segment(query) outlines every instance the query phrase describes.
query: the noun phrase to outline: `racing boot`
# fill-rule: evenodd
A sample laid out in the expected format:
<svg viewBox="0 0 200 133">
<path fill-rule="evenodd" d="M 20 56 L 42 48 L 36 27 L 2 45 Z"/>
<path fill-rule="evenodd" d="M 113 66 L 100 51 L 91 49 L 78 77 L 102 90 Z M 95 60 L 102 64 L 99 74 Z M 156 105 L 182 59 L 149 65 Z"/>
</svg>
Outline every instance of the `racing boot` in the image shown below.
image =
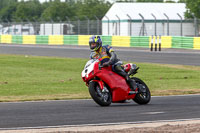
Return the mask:
<svg viewBox="0 0 200 133">
<path fill-rule="evenodd" d="M 134 91 L 136 90 L 137 86 L 135 81 L 128 76 L 127 75 L 126 80 L 129 85 L 131 90 Z"/>
<path fill-rule="evenodd" d="M 137 87 L 136 82 L 129 77 L 129 76 L 121 66 L 122 65 L 119 65 L 115 66 L 116 73 L 117 73 L 125 78 L 125 79 L 132 91 L 135 91 Z"/>
</svg>

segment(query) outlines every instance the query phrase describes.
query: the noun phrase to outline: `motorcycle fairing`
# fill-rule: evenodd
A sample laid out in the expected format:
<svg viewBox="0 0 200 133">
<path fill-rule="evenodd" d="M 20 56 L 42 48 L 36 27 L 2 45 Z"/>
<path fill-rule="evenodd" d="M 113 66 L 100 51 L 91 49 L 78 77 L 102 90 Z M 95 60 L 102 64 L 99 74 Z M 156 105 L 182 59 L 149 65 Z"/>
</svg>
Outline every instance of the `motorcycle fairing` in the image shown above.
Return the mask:
<svg viewBox="0 0 200 133">
<path fill-rule="evenodd" d="M 106 84 L 108 84 L 109 87 L 113 90 L 118 88 L 122 88 L 126 91 L 127 91 L 129 87 L 126 82 L 124 78 L 117 74 L 111 71 L 105 70 L 107 69 L 102 68 L 101 72 L 96 74 L 96 76 L 103 80 Z"/>
<path fill-rule="evenodd" d="M 98 83 L 101 89 L 103 89 L 105 83 L 109 86 L 110 90 L 112 93 L 112 102 L 116 102 L 128 99 L 133 99 L 135 96 L 135 94 L 129 95 L 130 88 L 126 82 L 126 81 L 123 77 L 112 71 L 112 67 L 111 66 L 107 67 L 100 68 L 99 63 L 100 62 L 93 61 L 89 61 L 86 65 L 87 71 L 85 68 L 82 72 L 82 78 L 88 85 L 88 82 L 96 76 L 97 77 L 101 79 L 102 80 L 91 80 Z"/>
<path fill-rule="evenodd" d="M 106 68 L 102 68 L 101 72 L 97 73 L 97 75 L 96 76 L 103 80 L 110 88 L 110 89 L 112 92 L 112 102 L 115 102 L 123 100 L 128 99 L 134 98 L 135 95 L 129 95 L 129 93 L 128 93 L 130 89 L 130 88 L 127 84 L 124 78 L 117 74 L 111 71 L 109 71 Z"/>
</svg>

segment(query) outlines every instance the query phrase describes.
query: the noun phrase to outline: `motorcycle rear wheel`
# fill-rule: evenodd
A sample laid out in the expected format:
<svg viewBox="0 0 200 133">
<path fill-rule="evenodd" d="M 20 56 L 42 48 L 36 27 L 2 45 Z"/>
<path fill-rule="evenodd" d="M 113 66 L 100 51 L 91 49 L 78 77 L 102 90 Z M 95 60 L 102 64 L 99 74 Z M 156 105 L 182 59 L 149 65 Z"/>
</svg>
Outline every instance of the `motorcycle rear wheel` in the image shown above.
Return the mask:
<svg viewBox="0 0 200 133">
<path fill-rule="evenodd" d="M 151 99 L 151 95 L 150 91 L 148 87 L 141 79 L 134 77 L 131 79 L 135 80 L 136 83 L 144 87 L 143 89 L 144 89 L 142 93 L 139 89 L 138 92 L 133 100 L 134 101 L 139 104 L 143 105 L 144 104 L 148 104 L 149 103 Z"/>
<path fill-rule="evenodd" d="M 96 82 L 90 82 L 89 85 L 89 92 L 94 101 L 101 106 L 108 106 L 110 105 L 112 101 L 112 97 L 110 91 L 108 90 L 110 92 L 102 92 L 102 90 L 100 88 L 99 84 Z"/>
</svg>

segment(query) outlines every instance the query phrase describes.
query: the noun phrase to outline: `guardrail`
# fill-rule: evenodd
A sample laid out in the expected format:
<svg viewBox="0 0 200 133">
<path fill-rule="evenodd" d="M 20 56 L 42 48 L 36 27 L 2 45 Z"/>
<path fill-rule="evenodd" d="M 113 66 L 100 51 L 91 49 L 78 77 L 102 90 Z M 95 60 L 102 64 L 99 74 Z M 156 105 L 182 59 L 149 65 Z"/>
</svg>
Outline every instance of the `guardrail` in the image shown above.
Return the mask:
<svg viewBox="0 0 200 133">
<path fill-rule="evenodd" d="M 158 36 L 109 36 L 101 36 L 103 43 L 104 44 L 108 44 L 112 46 L 123 47 L 138 47 L 155 48 L 156 43 L 158 48 L 160 44 L 162 48 L 176 48 L 195 49 L 199 49 L 200 51 L 200 37 L 188 37 L 168 36 L 160 36 L 160 40 Z M 91 35 L 45 35 L 47 36 L 41 35 L 0 35 L 0 43 L 7 44 L 34 44 L 55 45 L 88 45 L 88 40 Z"/>
</svg>

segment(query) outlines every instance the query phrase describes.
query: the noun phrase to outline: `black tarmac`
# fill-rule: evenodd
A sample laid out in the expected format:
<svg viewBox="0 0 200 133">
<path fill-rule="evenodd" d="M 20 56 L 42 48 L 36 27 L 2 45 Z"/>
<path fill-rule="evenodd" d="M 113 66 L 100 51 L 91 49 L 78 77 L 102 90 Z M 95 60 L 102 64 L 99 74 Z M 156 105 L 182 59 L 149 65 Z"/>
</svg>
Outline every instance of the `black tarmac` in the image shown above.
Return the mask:
<svg viewBox="0 0 200 133">
<path fill-rule="evenodd" d="M 12 129 L 24 127 L 40 128 L 50 126 L 72 125 L 93 124 L 101 124 L 132 123 L 138 123 L 148 121 L 166 120 L 189 119 L 200 119 L 200 95 L 190 95 L 188 96 L 176 96 L 154 97 L 148 105 L 139 105 L 133 102 L 132 100 L 127 103 L 121 104 L 112 104 L 108 107 L 100 107 L 92 100 L 78 100 L 56 101 L 27 102 L 5 103 L 0 103 L 0 129 Z M 167 64 L 189 65 L 200 66 L 200 50 L 171 49 L 163 49 L 163 51 L 152 52 L 146 48 L 121 48 L 115 47 L 114 49 L 121 60 L 135 62 L 143 62 Z M 10 54 L 25 55 L 44 56 L 65 57 L 80 58 L 89 58 L 90 51 L 87 46 L 57 46 L 35 45 L 13 45 L 0 44 L 0 54 Z"/>
<path fill-rule="evenodd" d="M 85 124 L 97 124 L 102 125 L 126 123 L 137 123 L 162 120 L 193 119 L 200 118 L 200 95 L 191 95 L 189 96 L 171 96 L 157 97 L 153 97 L 150 103 L 146 105 L 139 105 L 131 100 L 126 103 L 114 103 L 107 107 L 101 107 L 92 100 L 76 100 L 56 101 L 34 102 L 27 102 L 5 103 L 0 103 L 0 130 L 5 129 L 12 129 L 26 127 L 42 128 L 50 126 L 53 126 L 51 127 L 67 125 L 68 126 L 73 126 Z"/>
<path fill-rule="evenodd" d="M 145 48 L 125 48 L 113 47 L 116 52 L 119 58 L 124 61 L 141 62 L 157 63 L 166 64 L 170 64 L 189 65 L 200 66 L 200 50 L 177 49 L 164 49 L 161 51 L 155 51 L 151 52 L 149 49 Z M 25 55 L 46 56 L 64 57 L 79 58 L 88 58 L 89 60 L 90 51 L 88 46 L 63 46 L 65 45 L 60 46 L 56 46 L 38 45 L 10 45 L 0 44 L 0 54 L 16 54 Z"/>
</svg>

